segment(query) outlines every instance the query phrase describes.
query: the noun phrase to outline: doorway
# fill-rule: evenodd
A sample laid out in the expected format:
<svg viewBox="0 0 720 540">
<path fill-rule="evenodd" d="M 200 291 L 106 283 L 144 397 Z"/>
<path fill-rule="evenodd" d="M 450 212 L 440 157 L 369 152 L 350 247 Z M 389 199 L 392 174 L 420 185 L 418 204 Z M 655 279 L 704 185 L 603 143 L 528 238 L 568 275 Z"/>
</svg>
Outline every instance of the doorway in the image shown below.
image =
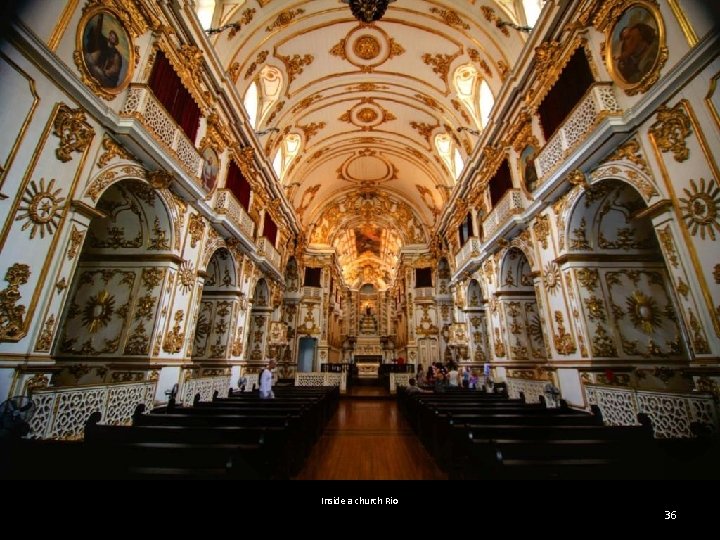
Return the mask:
<svg viewBox="0 0 720 540">
<path fill-rule="evenodd" d="M 316 338 L 304 337 L 299 340 L 298 369 L 298 371 L 305 373 L 313 371 L 313 366 L 317 341 Z"/>
</svg>

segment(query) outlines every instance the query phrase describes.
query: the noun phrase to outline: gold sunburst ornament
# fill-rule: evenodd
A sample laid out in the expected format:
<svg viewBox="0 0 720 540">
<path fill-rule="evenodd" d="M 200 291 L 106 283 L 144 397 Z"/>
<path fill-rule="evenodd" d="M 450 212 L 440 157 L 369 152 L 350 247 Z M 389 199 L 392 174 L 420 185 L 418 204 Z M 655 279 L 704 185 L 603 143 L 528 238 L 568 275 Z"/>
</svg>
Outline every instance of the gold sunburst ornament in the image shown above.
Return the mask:
<svg viewBox="0 0 720 540">
<path fill-rule="evenodd" d="M 23 231 L 31 227 L 30 240 L 34 239 L 38 231 L 43 239 L 45 234 L 52 235 L 57 228 L 65 198 L 59 196 L 61 189 L 53 190 L 56 180 L 52 178 L 46 188 L 45 178 L 40 178 L 39 186 L 35 181 L 31 181 L 24 193 L 15 221 L 26 220 L 21 229 Z"/>
<path fill-rule="evenodd" d="M 699 185 L 691 178 L 689 182 L 692 191 L 683 188 L 686 198 L 678 198 L 682 205 L 683 217 L 690 232 L 694 237 L 699 231 L 701 239 L 705 240 L 707 234 L 714 242 L 716 238 L 715 230 L 720 231 L 720 189 L 712 178 L 706 183 L 705 179 L 700 178 Z"/>
<path fill-rule="evenodd" d="M 108 324 L 113 314 L 115 301 L 114 296 L 109 294 L 108 290 L 102 290 L 97 295 L 90 297 L 83 311 L 83 325 L 88 328 L 89 333 L 93 334 Z"/>
<path fill-rule="evenodd" d="M 661 323 L 661 317 L 660 312 L 654 299 L 637 290 L 625 299 L 628 310 L 628 314 L 634 326 L 640 329 L 647 334 L 652 334 L 655 328 L 659 327 Z"/>
</svg>

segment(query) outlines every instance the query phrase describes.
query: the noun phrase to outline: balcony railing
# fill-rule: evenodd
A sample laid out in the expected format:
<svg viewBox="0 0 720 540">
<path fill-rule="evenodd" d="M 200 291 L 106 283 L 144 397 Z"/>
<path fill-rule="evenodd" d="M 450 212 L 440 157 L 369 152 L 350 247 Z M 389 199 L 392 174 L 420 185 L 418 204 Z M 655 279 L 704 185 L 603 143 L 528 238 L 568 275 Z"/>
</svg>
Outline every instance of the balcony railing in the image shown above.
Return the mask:
<svg viewBox="0 0 720 540">
<path fill-rule="evenodd" d="M 435 291 L 434 287 L 420 287 L 415 289 L 415 294 L 416 300 L 425 299 L 432 299 L 435 295 Z"/>
<path fill-rule="evenodd" d="M 252 240 L 254 234 L 255 224 L 242 206 L 237 200 L 230 190 L 226 189 L 218 189 L 215 194 L 214 199 L 214 208 L 218 215 L 226 215 L 230 221 L 242 231 L 248 239 Z"/>
<path fill-rule="evenodd" d="M 507 191 L 498 203 L 492 210 L 485 219 L 483 223 L 483 230 L 488 238 L 491 236 L 514 216 L 522 214 L 525 209 L 525 203 L 520 189 L 512 189 Z"/>
<path fill-rule="evenodd" d="M 467 241 L 456 255 L 455 259 L 456 263 L 456 268 L 460 268 L 466 264 L 470 259 L 480 255 L 480 241 L 477 237 L 469 237 Z"/>
<path fill-rule="evenodd" d="M 281 256 L 267 238 L 263 236 L 257 242 L 257 249 L 258 255 L 265 258 L 269 262 L 272 267 L 280 273 L 280 266 Z"/>
<path fill-rule="evenodd" d="M 307 286 L 303 286 L 303 294 L 305 298 L 321 299 L 322 295 L 322 288 Z"/>
<path fill-rule="evenodd" d="M 596 83 L 588 91 L 561 126 L 547 142 L 535 162 L 538 178 L 545 178 L 572 151 L 599 122 L 607 116 L 620 113 L 621 111 L 615 96 L 611 83 Z"/>
<path fill-rule="evenodd" d="M 163 106 L 155 97 L 152 91 L 146 85 L 134 83 L 130 86 L 126 102 L 120 112 L 121 116 L 138 119 L 160 144 L 175 155 L 183 166 L 187 173 L 197 180 L 200 176 L 202 160 L 193 144 Z"/>
</svg>

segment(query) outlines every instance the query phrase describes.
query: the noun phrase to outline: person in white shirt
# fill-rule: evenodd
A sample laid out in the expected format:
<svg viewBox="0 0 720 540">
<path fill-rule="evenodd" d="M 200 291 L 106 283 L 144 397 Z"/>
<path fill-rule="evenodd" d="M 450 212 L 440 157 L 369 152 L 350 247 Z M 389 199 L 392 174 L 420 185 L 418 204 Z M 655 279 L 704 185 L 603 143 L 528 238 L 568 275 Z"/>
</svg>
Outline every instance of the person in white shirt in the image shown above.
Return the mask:
<svg viewBox="0 0 720 540">
<path fill-rule="evenodd" d="M 260 399 L 271 399 L 275 397 L 272 388 L 272 371 L 277 363 L 272 358 L 269 362 L 267 367 L 262 370 L 260 377 L 260 382 L 259 395 Z"/>
</svg>

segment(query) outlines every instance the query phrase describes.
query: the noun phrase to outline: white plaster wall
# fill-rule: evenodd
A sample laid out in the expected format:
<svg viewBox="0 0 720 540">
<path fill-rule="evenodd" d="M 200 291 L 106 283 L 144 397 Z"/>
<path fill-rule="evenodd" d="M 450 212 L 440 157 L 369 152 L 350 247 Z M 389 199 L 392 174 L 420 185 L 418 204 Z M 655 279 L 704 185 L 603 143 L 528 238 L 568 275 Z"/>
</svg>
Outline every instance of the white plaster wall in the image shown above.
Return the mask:
<svg viewBox="0 0 720 540">
<path fill-rule="evenodd" d="M 180 366 L 170 366 L 168 367 L 163 367 L 160 372 L 156 390 L 155 401 L 164 403 L 168 400 L 165 394 L 165 390 L 171 390 L 174 384 L 179 382 L 180 376 Z"/>
<path fill-rule="evenodd" d="M 494 382 L 505 382 L 507 379 L 507 371 L 505 367 L 494 367 Z M 492 369 L 492 364 L 491 367 Z"/>
<path fill-rule="evenodd" d="M 5 369 L 0 369 L 0 403 L 10 397 L 9 394 L 11 387 L 14 373 L 14 369 L 10 368 Z"/>
<path fill-rule="evenodd" d="M 230 386 L 232 388 L 238 388 L 238 387 L 237 383 L 241 373 L 241 366 L 237 365 L 235 365 L 231 367 Z"/>
<path fill-rule="evenodd" d="M 577 369 L 558 369 L 557 372 L 558 379 L 561 392 L 561 397 L 567 401 L 569 405 L 573 405 L 581 407 L 585 407 L 585 403 L 579 373 Z"/>
</svg>

